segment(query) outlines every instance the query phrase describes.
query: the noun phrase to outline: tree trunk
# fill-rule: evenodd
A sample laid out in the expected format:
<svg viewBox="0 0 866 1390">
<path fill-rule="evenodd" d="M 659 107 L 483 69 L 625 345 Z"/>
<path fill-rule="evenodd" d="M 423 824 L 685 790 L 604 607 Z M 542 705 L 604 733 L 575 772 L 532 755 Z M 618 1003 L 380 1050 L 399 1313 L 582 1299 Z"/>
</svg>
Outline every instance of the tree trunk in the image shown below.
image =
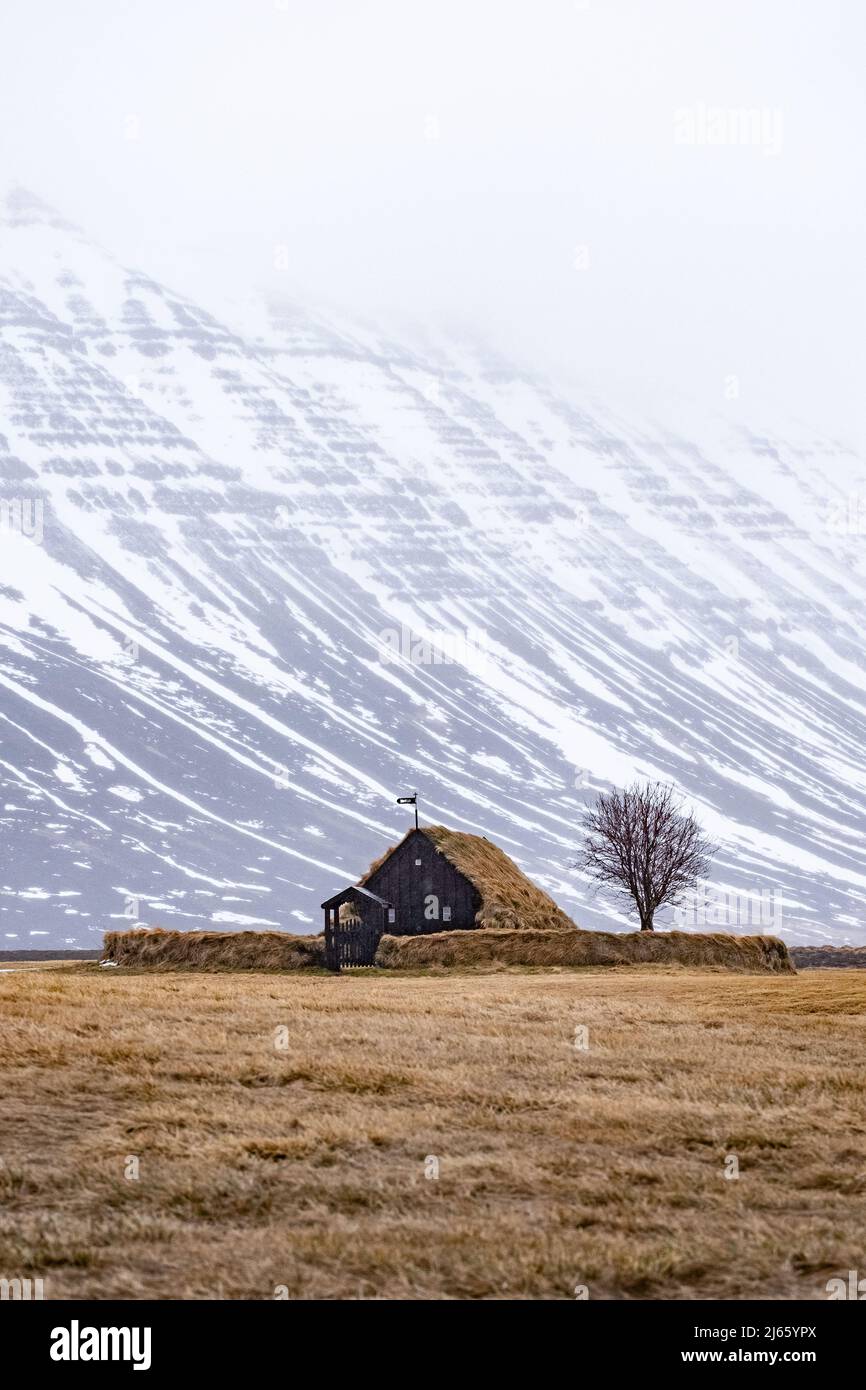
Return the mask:
<svg viewBox="0 0 866 1390">
<path fill-rule="evenodd" d="M 641 931 L 654 931 L 653 920 L 654 914 L 652 912 L 641 916 L 640 927 Z"/>
</svg>

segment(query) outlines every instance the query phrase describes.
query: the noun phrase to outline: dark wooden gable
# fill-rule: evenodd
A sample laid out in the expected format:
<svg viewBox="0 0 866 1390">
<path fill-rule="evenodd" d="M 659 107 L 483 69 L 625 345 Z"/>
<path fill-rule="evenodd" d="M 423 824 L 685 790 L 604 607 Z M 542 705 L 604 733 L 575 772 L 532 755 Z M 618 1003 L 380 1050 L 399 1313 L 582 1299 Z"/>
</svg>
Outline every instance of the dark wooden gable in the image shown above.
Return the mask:
<svg viewBox="0 0 866 1390">
<path fill-rule="evenodd" d="M 389 933 L 398 935 L 421 934 L 452 929 L 470 929 L 476 927 L 475 916 L 481 901 L 478 890 L 433 844 L 421 829 L 411 832 L 388 856 L 363 885 L 396 908 L 396 922 L 386 928 Z"/>
</svg>

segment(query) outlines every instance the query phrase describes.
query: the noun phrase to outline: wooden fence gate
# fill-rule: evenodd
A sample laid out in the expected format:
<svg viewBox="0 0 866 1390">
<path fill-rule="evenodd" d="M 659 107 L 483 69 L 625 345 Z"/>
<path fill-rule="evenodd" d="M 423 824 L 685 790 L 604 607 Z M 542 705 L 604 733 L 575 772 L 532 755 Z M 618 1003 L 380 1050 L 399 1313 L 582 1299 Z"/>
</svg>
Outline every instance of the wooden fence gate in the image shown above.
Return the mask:
<svg viewBox="0 0 866 1390">
<path fill-rule="evenodd" d="M 324 927 L 326 967 L 334 971 L 352 967 L 373 966 L 382 931 L 381 927 L 371 922 L 358 919 L 332 922 Z"/>
<path fill-rule="evenodd" d="M 344 968 L 373 966 L 377 949 L 387 923 L 394 923 L 395 910 L 391 904 L 360 885 L 350 885 L 323 903 L 324 925 L 325 961 L 328 970 L 339 971 Z"/>
</svg>

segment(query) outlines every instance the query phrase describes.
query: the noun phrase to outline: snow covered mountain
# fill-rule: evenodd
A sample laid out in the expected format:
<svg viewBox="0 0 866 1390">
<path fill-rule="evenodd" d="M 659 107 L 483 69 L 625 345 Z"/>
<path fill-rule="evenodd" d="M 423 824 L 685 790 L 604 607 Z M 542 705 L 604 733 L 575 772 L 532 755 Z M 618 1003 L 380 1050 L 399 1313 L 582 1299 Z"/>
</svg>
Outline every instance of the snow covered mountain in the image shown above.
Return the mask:
<svg viewBox="0 0 866 1390">
<path fill-rule="evenodd" d="M 674 780 L 721 843 L 713 902 L 773 901 L 771 928 L 794 942 L 866 942 L 866 674 L 861 637 L 866 581 L 866 473 L 843 442 L 800 429 L 747 431 L 722 419 L 689 426 L 621 417 L 462 342 L 404 342 L 331 316 L 251 300 L 231 323 L 116 260 L 31 196 L 17 189 L 4 203 L 0 236 L 0 750 L 4 860 L 0 883 L 0 946 L 99 945 L 102 930 L 128 922 L 191 928 L 254 925 L 318 931 L 320 900 L 360 873 L 407 825 L 395 796 L 418 788 L 422 818 L 490 835 L 582 925 L 626 925 L 571 869 L 577 814 L 591 789 L 641 775 Z"/>
</svg>

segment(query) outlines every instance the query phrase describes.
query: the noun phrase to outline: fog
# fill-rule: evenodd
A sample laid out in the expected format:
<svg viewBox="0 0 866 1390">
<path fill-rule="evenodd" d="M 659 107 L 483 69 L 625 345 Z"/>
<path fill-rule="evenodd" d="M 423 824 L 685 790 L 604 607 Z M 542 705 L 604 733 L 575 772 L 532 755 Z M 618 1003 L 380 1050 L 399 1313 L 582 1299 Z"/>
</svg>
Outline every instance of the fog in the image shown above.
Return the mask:
<svg viewBox="0 0 866 1390">
<path fill-rule="evenodd" d="M 866 9 L 858 0 L 738 0 L 720 5 L 692 0 L 462 0 L 140 0 L 4 0 L 0 17 L 0 148 L 4 181 L 17 181 L 58 207 L 121 257 L 206 301 L 260 287 L 378 317 L 397 314 L 471 329 L 526 364 L 595 381 L 631 383 L 653 397 L 684 391 L 704 407 L 723 407 L 731 378 L 744 415 L 770 401 L 830 430 L 857 431 L 864 361 L 864 48 Z"/>
</svg>

